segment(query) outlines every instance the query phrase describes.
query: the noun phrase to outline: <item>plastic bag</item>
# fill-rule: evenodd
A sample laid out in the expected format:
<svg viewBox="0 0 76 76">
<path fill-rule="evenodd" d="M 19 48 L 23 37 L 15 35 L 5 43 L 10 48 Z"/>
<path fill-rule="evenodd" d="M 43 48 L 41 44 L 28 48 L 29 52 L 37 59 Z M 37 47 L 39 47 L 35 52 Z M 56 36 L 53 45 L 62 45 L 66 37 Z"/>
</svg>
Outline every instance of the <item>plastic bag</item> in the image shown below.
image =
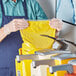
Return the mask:
<svg viewBox="0 0 76 76">
<path fill-rule="evenodd" d="M 44 49 L 48 49 L 52 48 L 52 47 L 54 40 L 52 39 L 50 39 L 46 37 L 41 36 L 39 36 L 43 34 L 48 35 L 54 37 L 55 37 L 56 29 L 51 28 L 49 24 L 49 20 L 43 21 L 44 20 L 40 21 L 28 21 L 29 25 L 29 27 L 23 30 L 20 30 L 21 36 L 23 40 L 22 49 L 22 53 L 23 55 L 28 54 L 34 54 L 34 52 L 40 50 Z"/>
</svg>

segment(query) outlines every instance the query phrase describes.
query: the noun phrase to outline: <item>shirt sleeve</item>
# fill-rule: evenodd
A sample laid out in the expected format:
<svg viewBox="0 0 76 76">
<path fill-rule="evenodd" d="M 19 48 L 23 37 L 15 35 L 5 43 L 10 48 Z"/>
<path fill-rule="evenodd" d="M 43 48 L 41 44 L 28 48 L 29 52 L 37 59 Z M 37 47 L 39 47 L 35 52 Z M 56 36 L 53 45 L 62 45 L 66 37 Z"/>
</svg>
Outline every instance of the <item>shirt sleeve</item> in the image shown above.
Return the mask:
<svg viewBox="0 0 76 76">
<path fill-rule="evenodd" d="M 1 28 L 2 20 L 2 16 L 1 5 L 0 6 L 0 26 Z"/>
<path fill-rule="evenodd" d="M 33 9 L 35 13 L 37 21 L 38 20 L 43 20 L 48 19 L 45 13 L 39 4 L 36 0 L 31 0 L 32 7 L 34 7 L 34 9 Z"/>
</svg>

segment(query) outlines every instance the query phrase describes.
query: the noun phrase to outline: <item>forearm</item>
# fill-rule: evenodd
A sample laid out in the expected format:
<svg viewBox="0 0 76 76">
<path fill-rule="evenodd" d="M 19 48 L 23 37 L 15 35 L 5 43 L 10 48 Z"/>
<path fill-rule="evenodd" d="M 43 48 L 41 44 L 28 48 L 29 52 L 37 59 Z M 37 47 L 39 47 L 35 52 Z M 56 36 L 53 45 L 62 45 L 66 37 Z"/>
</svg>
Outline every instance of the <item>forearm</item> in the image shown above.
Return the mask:
<svg viewBox="0 0 76 76">
<path fill-rule="evenodd" d="M 28 27 L 28 23 L 27 20 L 23 19 L 15 19 L 13 20 L 9 23 L 5 25 L 3 25 L 5 26 L 0 29 L 0 42 L 8 35 L 12 33 L 12 32 L 16 32 L 16 31 L 24 29 Z"/>
<path fill-rule="evenodd" d="M 7 35 L 6 33 L 5 35 L 4 28 L 3 26 L 0 30 L 0 43 Z"/>
</svg>

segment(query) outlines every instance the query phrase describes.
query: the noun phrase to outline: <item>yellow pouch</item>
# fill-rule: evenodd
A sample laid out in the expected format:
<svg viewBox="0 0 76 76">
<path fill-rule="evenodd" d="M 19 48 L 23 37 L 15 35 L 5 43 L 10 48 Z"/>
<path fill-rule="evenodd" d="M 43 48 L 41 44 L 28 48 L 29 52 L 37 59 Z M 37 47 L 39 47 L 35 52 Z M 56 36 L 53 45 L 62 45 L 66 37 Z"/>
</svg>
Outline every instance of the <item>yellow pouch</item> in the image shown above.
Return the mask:
<svg viewBox="0 0 76 76">
<path fill-rule="evenodd" d="M 42 34 L 48 35 L 54 37 L 55 37 L 56 29 L 51 28 L 49 24 L 49 20 L 45 20 L 47 21 L 28 21 L 29 25 L 29 27 L 23 30 L 20 30 L 21 35 L 23 40 L 22 49 L 22 53 L 23 55 L 28 54 L 34 54 L 34 52 L 40 50 L 44 49 L 48 49 L 52 48 L 52 45 L 54 41 L 53 39 L 50 39 L 46 37 L 40 36 Z"/>
</svg>

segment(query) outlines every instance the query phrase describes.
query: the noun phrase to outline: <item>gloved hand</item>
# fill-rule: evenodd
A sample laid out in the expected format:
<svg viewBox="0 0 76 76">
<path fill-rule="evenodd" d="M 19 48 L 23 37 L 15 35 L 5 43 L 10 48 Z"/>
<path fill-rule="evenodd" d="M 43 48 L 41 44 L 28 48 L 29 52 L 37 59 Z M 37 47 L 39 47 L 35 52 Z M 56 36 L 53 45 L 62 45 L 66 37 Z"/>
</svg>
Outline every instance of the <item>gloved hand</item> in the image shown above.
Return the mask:
<svg viewBox="0 0 76 76">
<path fill-rule="evenodd" d="M 19 30 L 24 29 L 28 27 L 28 23 L 27 20 L 23 19 L 15 19 L 13 20 L 9 23 L 4 26 L 4 33 L 8 35 L 9 34 L 12 32 L 15 32 Z"/>
<path fill-rule="evenodd" d="M 54 28 L 59 32 L 62 28 L 63 22 L 58 19 L 57 19 L 53 18 L 55 19 L 50 20 L 50 25 L 53 29 Z"/>
</svg>

